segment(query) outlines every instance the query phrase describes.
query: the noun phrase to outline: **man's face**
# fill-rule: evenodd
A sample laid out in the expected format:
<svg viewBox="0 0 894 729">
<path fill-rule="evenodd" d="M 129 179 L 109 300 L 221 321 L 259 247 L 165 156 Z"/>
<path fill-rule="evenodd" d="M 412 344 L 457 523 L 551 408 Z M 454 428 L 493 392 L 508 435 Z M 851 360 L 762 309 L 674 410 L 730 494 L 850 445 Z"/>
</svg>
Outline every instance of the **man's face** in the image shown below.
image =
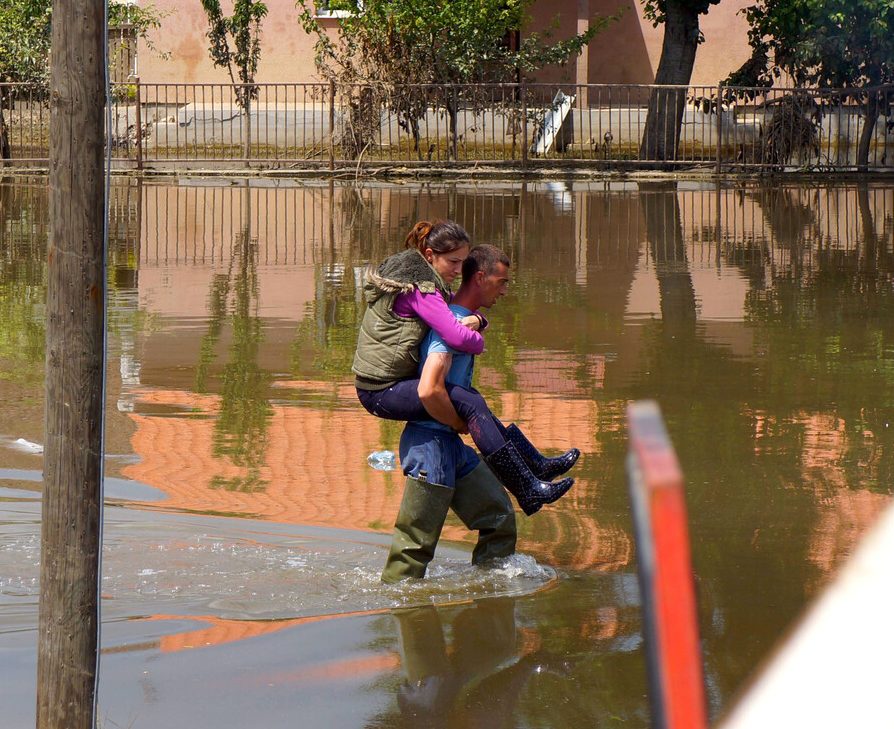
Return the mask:
<svg viewBox="0 0 894 729">
<path fill-rule="evenodd" d="M 502 263 L 497 263 L 492 271 L 488 274 L 481 272 L 477 273 L 480 277 L 480 290 L 481 306 L 488 308 L 492 307 L 498 299 L 506 294 L 510 280 L 509 267 Z"/>
</svg>

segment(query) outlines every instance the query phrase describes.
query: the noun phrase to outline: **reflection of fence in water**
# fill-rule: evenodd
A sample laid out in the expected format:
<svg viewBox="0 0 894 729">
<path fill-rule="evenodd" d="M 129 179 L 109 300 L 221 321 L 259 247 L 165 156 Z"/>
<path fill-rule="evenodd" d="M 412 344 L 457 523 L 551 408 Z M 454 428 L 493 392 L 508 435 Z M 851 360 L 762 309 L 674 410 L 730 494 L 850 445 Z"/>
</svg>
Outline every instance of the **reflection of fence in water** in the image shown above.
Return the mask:
<svg viewBox="0 0 894 729">
<path fill-rule="evenodd" d="M 307 264 L 321 262 L 324 250 L 331 247 L 329 216 L 325 189 L 282 189 L 247 187 L 222 187 L 145 185 L 142 189 L 143 217 L 140 232 L 140 262 L 180 264 L 225 265 L 231 261 L 234 245 L 246 229 L 251 240 L 256 243 L 259 264 Z"/>
<path fill-rule="evenodd" d="M 471 230 L 476 241 L 494 243 L 512 250 L 521 265 L 536 265 L 545 249 L 563 266 L 598 266 L 641 245 L 647 235 L 636 195 L 667 194 L 668 187 L 654 193 L 628 184 L 611 191 L 602 183 L 572 183 L 557 191 L 552 183 L 502 186 L 490 192 L 468 185 L 405 189 L 386 186 L 360 190 L 348 185 L 283 187 L 129 184 L 112 185 L 111 231 L 113 245 L 138 250 L 140 262 L 223 264 L 229 261 L 232 244 L 248 220 L 251 237 L 256 239 L 260 264 L 352 263 L 380 258 L 402 247 L 403 235 L 416 218 L 453 216 Z M 719 240 L 722 252 L 786 267 L 796 260 L 799 266 L 813 268 L 820 252 L 859 252 L 868 241 L 884 256 L 894 253 L 894 190 L 878 186 L 836 186 L 813 188 L 794 186 L 754 186 L 688 189 L 681 185 L 676 190 L 680 227 L 690 262 L 705 261 L 716 255 Z M 568 232 L 570 241 L 556 239 L 559 230 Z"/>
<path fill-rule="evenodd" d="M 800 186 L 749 187 L 707 191 L 681 191 L 677 193 L 681 210 L 681 222 L 691 260 L 704 260 L 716 254 L 719 240 L 721 252 L 736 252 L 747 260 L 762 260 L 784 268 L 796 262 L 808 271 L 817 265 L 819 254 L 832 252 L 859 253 L 867 242 L 889 256 L 894 252 L 894 190 L 880 186 L 835 186 L 811 188 Z"/>
</svg>

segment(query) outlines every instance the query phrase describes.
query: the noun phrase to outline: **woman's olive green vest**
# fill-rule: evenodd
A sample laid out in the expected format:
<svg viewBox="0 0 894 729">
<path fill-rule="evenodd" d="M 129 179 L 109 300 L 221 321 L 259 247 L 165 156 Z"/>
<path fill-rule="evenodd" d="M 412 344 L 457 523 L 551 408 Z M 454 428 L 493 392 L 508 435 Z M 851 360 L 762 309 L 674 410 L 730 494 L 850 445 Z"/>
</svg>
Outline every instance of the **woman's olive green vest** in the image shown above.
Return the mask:
<svg viewBox="0 0 894 729">
<path fill-rule="evenodd" d="M 419 363 L 419 344 L 430 328 L 417 317 L 402 318 L 393 312 L 393 305 L 398 293 L 410 293 L 417 288 L 424 293 L 440 292 L 447 300 L 450 291 L 444 281 L 417 250 L 411 249 L 389 257 L 374 271 L 370 266 L 366 272 L 364 290 L 367 306 L 361 325 L 352 370 L 356 376 L 355 384 L 359 389 L 374 390 L 384 389 L 399 380 L 417 377 Z"/>
</svg>

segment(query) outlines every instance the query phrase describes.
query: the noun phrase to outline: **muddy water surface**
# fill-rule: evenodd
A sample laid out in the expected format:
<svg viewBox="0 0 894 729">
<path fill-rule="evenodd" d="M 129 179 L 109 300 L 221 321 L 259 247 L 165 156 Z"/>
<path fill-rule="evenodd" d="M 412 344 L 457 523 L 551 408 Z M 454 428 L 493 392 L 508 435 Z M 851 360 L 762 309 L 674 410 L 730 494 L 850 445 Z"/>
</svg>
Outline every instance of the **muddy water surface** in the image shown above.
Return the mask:
<svg viewBox="0 0 894 729">
<path fill-rule="evenodd" d="M 632 533 L 625 480 L 625 405 L 634 398 L 658 399 L 685 473 L 711 710 L 718 717 L 741 685 L 852 550 L 892 493 L 894 386 L 894 191 L 869 184 L 825 187 L 653 183 L 337 185 L 196 180 L 174 184 L 122 182 L 113 185 L 110 247 L 107 488 L 100 710 L 105 727 L 647 726 L 648 712 Z M 368 453 L 397 446 L 400 426 L 368 417 L 355 401 L 349 369 L 361 309 L 361 266 L 395 251 L 414 220 L 433 216 L 459 219 L 477 240 L 504 246 L 514 261 L 512 290 L 491 312 L 486 351 L 476 366 L 477 383 L 502 419 L 519 423 L 542 449 L 581 448 L 571 494 L 530 519 L 519 514 L 520 554 L 497 571 L 484 573 L 467 566 L 472 539 L 456 521 L 449 522 L 429 579 L 413 587 L 384 588 L 377 579 L 402 491 L 399 473 L 371 470 Z M 0 183 L 0 655 L 5 669 L 0 699 L 10 726 L 33 726 L 43 389 L 43 311 L 48 210 L 43 180 Z"/>
</svg>

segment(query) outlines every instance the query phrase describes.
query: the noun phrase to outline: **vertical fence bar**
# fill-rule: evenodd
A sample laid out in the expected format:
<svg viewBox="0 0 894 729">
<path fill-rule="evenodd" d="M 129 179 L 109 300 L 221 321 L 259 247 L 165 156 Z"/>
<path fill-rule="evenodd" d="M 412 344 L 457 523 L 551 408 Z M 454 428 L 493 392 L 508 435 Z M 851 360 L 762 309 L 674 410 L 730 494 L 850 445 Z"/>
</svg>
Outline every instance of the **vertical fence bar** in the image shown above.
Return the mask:
<svg viewBox="0 0 894 729">
<path fill-rule="evenodd" d="M 330 171 L 334 170 L 335 158 L 335 99 L 336 89 L 334 81 L 330 79 L 329 86 L 329 167 Z"/>
<path fill-rule="evenodd" d="M 629 491 L 632 502 L 649 676 L 652 712 L 652 726 L 661 729 L 707 729 L 707 715 L 693 576 L 691 566 L 687 520 L 683 489 L 683 476 L 657 405 L 649 400 L 630 404 L 627 412 L 630 438 L 630 449 L 627 461 Z"/>
<path fill-rule="evenodd" d="M 722 173 L 723 128 L 723 120 L 722 116 L 723 110 L 723 88 L 722 84 L 718 84 L 717 89 L 717 96 L 716 109 L 717 119 L 716 132 L 717 136 L 716 145 L 716 173 L 719 177 Z"/>
<path fill-rule="evenodd" d="M 169 84 L 164 84 L 164 102 L 163 106 L 166 120 L 170 118 L 168 113 L 170 104 L 169 103 Z M 171 155 L 170 146 L 170 124 L 166 121 L 166 129 L 165 148 L 166 152 L 165 157 L 169 159 Z M 175 115 L 175 151 L 178 145 L 177 138 L 179 126 Z"/>
<path fill-rule="evenodd" d="M 454 85 L 451 90 L 453 113 L 453 120 L 452 129 L 449 129 L 450 124 L 448 124 L 448 134 L 451 138 L 450 139 L 452 154 L 452 160 L 454 164 L 458 162 L 457 148 L 459 120 L 459 104 L 457 87 Z"/>
<path fill-rule="evenodd" d="M 28 106 L 29 128 L 29 142 L 32 149 L 35 147 L 35 130 L 33 110 L 34 98 L 34 87 L 30 86 L 27 89 Z"/>
<path fill-rule="evenodd" d="M 141 95 L 141 85 L 140 78 L 138 75 L 135 79 L 135 146 L 136 166 L 137 170 L 143 170 L 142 139 L 142 118 Z"/>
<path fill-rule="evenodd" d="M 306 112 L 307 95 L 306 94 L 306 86 L 304 86 L 302 96 L 302 107 L 304 111 L 301 122 L 301 148 L 306 159 L 308 155 L 307 149 L 308 149 L 307 135 Z M 316 115 L 312 113 L 312 118 L 313 120 L 311 133 L 312 135 L 311 140 L 312 149 L 315 144 L 315 121 Z M 297 145 L 297 127 L 296 129 L 296 147 Z"/>
<path fill-rule="evenodd" d="M 529 136 L 528 129 L 527 98 L 527 87 L 526 83 L 523 79 L 520 85 L 520 91 L 522 110 L 522 138 L 521 153 L 522 169 L 527 171 L 528 163 L 528 140 Z"/>
</svg>

